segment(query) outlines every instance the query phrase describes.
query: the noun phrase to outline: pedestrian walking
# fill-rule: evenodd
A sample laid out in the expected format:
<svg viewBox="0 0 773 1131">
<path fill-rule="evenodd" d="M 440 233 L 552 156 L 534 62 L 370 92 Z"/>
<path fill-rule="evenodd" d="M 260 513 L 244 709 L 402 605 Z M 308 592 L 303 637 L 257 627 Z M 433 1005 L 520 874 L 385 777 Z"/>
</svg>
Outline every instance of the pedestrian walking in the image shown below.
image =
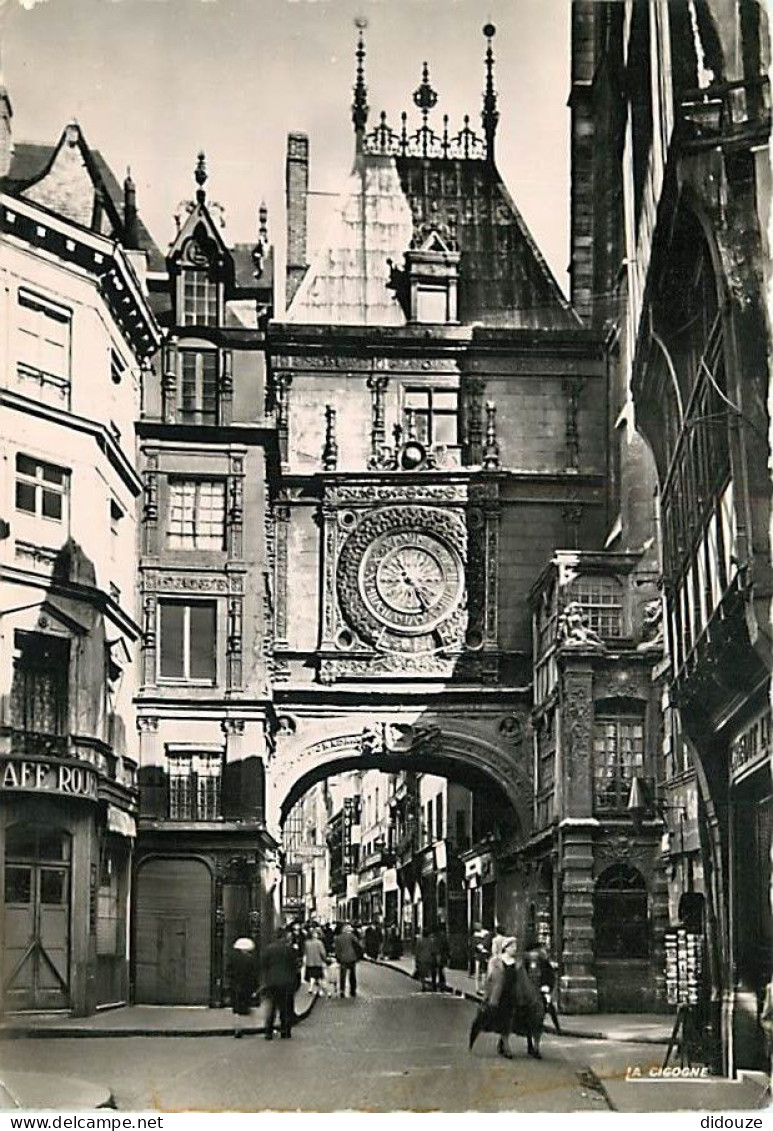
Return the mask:
<svg viewBox="0 0 773 1131">
<path fill-rule="evenodd" d="M 525 965 L 530 978 L 533 983 L 541 992 L 546 1011 L 550 1016 L 556 1032 L 561 1033 L 555 1000 L 556 973 L 545 947 L 537 944 L 528 951 L 525 957 Z"/>
<path fill-rule="evenodd" d="M 230 973 L 231 999 L 234 1016 L 234 1038 L 242 1037 L 242 1018 L 251 1014 L 253 996 L 257 988 L 257 949 L 253 940 L 245 935 L 240 935 L 233 944 L 230 959 Z"/>
<path fill-rule="evenodd" d="M 372 923 L 366 926 L 364 932 L 364 948 L 366 956 L 374 961 L 378 958 L 379 948 L 379 934 L 374 924 Z"/>
<path fill-rule="evenodd" d="M 471 1026 L 468 1047 L 472 1049 L 480 1032 L 495 1032 L 499 1034 L 497 1053 L 504 1058 L 513 1059 L 513 1054 L 509 1044 L 516 1006 L 516 977 L 517 943 L 514 937 L 504 937 L 500 955 L 492 957 L 489 964 L 484 993 L 484 1000 L 481 1004 Z"/>
<path fill-rule="evenodd" d="M 305 979 L 308 984 L 308 992 L 312 994 L 325 995 L 324 982 L 325 968 L 328 963 L 328 956 L 318 928 L 312 928 L 304 944 Z"/>
<path fill-rule="evenodd" d="M 531 1056 L 541 1060 L 540 1043 L 544 1025 L 545 1005 L 540 989 L 532 983 L 523 961 L 515 960 L 515 1007 L 512 1020 L 512 1032 L 527 1037 L 527 1053 Z"/>
<path fill-rule="evenodd" d="M 423 992 L 430 988 L 436 990 L 437 980 L 435 942 L 429 927 L 425 927 L 421 937 L 416 940 L 414 957 L 415 965 L 413 977 L 421 983 L 421 987 Z"/>
<path fill-rule="evenodd" d="M 273 1039 L 274 1023 L 278 1012 L 279 1016 L 281 1037 L 285 1039 L 290 1039 L 294 1014 L 294 996 L 297 978 L 297 961 L 291 933 L 283 929 L 278 932 L 274 941 L 263 950 L 261 969 L 263 989 L 269 1003 L 269 1009 L 265 1033 L 265 1039 L 269 1040 Z"/>
<path fill-rule="evenodd" d="M 437 926 L 433 936 L 434 950 L 433 990 L 437 988 L 443 993 L 447 990 L 445 970 L 448 965 L 450 957 L 449 942 L 445 926 L 441 923 Z"/>
<path fill-rule="evenodd" d="M 345 998 L 345 987 L 348 979 L 350 997 L 355 998 L 357 994 L 357 984 L 356 967 L 363 954 L 362 947 L 351 924 L 345 924 L 340 933 L 335 937 L 334 950 L 336 959 L 339 964 L 339 993 L 341 998 Z"/>
<path fill-rule="evenodd" d="M 475 954 L 476 993 L 480 994 L 484 992 L 492 945 L 492 935 L 490 931 L 482 927 L 481 922 L 476 922 L 473 935 Z"/>
</svg>

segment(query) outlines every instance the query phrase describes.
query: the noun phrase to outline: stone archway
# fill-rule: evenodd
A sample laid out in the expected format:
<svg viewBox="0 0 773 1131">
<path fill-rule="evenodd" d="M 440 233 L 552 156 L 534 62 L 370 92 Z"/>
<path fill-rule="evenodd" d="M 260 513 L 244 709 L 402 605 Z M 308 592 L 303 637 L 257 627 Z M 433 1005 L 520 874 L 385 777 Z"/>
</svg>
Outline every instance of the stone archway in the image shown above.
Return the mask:
<svg viewBox="0 0 773 1131">
<path fill-rule="evenodd" d="M 380 716 L 363 724 L 361 719 L 331 719 L 311 738 L 286 732 L 284 742 L 269 763 L 267 775 L 266 814 L 269 831 L 277 837 L 285 817 L 292 806 L 310 786 L 327 777 L 352 769 L 380 769 L 387 774 L 407 769 L 443 774 L 453 780 L 488 780 L 496 785 L 515 811 L 521 835 L 527 835 L 531 825 L 531 761 L 527 752 L 495 743 L 462 726 L 458 718 L 444 722 L 405 722 L 405 716 Z"/>
</svg>

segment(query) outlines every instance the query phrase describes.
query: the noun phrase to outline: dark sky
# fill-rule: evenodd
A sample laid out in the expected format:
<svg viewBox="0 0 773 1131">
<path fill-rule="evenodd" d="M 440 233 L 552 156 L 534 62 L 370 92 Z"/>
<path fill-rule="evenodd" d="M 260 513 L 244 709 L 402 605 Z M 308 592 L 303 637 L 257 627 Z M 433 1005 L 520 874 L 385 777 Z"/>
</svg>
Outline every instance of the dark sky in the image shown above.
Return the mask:
<svg viewBox="0 0 773 1131">
<path fill-rule="evenodd" d="M 411 99 L 426 58 L 439 100 L 433 116 L 438 129 L 444 111 L 460 129 L 464 112 L 479 126 L 485 44 L 480 28 L 488 19 L 495 23 L 496 80 L 499 96 L 498 164 L 508 187 L 561 284 L 566 286 L 568 199 L 569 0 L 0 0 L 0 15 L 5 12 L 2 52 L 3 73 L 12 99 L 14 136 L 19 140 L 54 141 L 69 118 L 78 119 L 91 146 L 101 149 L 119 178 L 131 164 L 143 216 L 162 247 L 173 237 L 176 204 L 192 195 L 196 152 L 205 149 L 210 173 L 209 195 L 225 207 L 228 239 L 249 240 L 254 234 L 257 205 L 267 200 L 272 238 L 282 247 L 285 136 L 291 130 L 310 135 L 312 188 L 325 192 L 338 189 L 351 168 L 353 140 L 349 109 L 354 75 L 355 16 L 366 16 L 367 74 L 372 126 L 383 108 L 396 126 L 401 109 L 413 110 Z"/>
</svg>

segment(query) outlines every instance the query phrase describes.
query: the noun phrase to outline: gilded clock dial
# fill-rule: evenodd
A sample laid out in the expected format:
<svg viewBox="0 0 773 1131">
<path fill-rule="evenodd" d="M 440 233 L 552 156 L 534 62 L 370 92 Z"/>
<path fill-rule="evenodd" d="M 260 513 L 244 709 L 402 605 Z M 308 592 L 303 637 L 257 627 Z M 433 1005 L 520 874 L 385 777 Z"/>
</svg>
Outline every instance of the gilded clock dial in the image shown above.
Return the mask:
<svg viewBox="0 0 773 1131">
<path fill-rule="evenodd" d="M 373 616 L 391 630 L 408 635 L 429 632 L 449 615 L 462 599 L 463 577 L 461 563 L 456 553 L 439 539 L 417 531 L 397 530 L 376 538 L 364 552 L 359 573 L 359 584 L 363 601 Z"/>
</svg>

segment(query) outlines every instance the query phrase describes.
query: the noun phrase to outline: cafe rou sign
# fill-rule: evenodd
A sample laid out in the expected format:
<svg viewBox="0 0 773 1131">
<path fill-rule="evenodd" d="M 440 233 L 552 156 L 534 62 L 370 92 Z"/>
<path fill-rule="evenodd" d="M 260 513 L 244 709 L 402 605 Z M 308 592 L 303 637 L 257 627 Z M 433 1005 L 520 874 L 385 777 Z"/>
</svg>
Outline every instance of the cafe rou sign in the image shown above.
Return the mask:
<svg viewBox="0 0 773 1131">
<path fill-rule="evenodd" d="M 26 792 L 55 794 L 97 800 L 97 774 L 92 767 L 33 760 L 17 759 L 0 759 L 0 792 Z"/>
</svg>

